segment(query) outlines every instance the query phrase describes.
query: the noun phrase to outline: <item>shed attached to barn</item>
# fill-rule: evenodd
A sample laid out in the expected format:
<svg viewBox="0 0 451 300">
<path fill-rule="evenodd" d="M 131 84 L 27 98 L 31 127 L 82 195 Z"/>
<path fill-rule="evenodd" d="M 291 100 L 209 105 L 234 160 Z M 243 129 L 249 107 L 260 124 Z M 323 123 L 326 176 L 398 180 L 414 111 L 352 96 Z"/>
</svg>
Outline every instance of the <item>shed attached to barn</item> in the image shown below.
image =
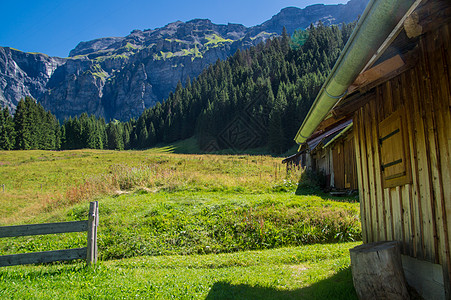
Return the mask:
<svg viewBox="0 0 451 300">
<path fill-rule="evenodd" d="M 353 118 L 353 131 L 359 192 L 361 201 L 361 216 L 364 243 L 392 240 L 399 241 L 402 246 L 402 262 L 407 281 L 426 299 L 451 299 L 451 159 L 451 2 L 446 0 L 376 0 L 370 1 L 356 28 L 298 132 L 295 139 L 299 144 L 303 145 L 326 119 L 338 120 L 349 117 Z"/>
<path fill-rule="evenodd" d="M 331 125 L 326 122 L 322 123 L 312 136 L 307 140 L 303 147 L 298 153 L 283 160 L 282 162 L 287 164 L 287 169 L 296 166 L 309 169 L 324 174 L 326 181 L 326 189 L 341 190 L 357 190 L 358 186 L 355 152 L 354 141 L 353 124 L 351 119 L 341 119 Z"/>
</svg>

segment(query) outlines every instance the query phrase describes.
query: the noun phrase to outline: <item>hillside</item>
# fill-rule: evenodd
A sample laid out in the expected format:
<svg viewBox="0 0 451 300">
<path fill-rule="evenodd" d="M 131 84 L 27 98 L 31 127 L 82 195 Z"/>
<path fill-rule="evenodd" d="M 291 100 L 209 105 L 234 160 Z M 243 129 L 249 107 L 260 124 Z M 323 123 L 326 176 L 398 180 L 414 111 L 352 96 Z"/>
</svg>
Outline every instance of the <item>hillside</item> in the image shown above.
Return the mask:
<svg viewBox="0 0 451 300">
<path fill-rule="evenodd" d="M 178 83 L 197 77 L 205 68 L 219 59 L 223 60 L 236 52 L 237 49 L 246 49 L 280 33 L 285 25 L 290 35 L 296 29 L 303 29 L 320 20 L 327 25 L 338 24 L 355 20 L 365 7 L 367 0 L 353 0 L 345 5 L 313 5 L 304 9 L 286 8 L 263 24 L 249 28 L 238 24 L 217 25 L 208 20 L 197 19 L 186 22 L 177 21 L 160 28 L 144 30 L 135 30 L 125 37 L 108 37 L 80 43 L 70 53 L 69 58 L 53 58 L 44 54 L 26 53 L 10 48 L 0 48 L 0 105 L 14 111 L 20 99 L 29 96 L 35 98 L 61 120 L 67 117 L 78 115 L 84 112 L 109 119 L 128 120 L 133 117 L 138 117 L 145 109 L 153 106 L 174 91 Z"/>
</svg>

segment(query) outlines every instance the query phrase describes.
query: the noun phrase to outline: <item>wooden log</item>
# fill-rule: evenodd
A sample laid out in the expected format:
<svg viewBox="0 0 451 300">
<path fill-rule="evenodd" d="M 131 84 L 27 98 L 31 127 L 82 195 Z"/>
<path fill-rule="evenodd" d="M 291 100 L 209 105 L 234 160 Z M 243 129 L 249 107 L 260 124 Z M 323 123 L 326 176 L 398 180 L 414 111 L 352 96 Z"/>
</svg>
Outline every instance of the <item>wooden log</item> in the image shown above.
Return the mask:
<svg viewBox="0 0 451 300">
<path fill-rule="evenodd" d="M 359 299 L 410 299 L 402 266 L 399 242 L 393 241 L 390 242 L 380 242 L 361 245 L 350 250 L 352 275 L 354 286 L 358 295 Z"/>
<path fill-rule="evenodd" d="M 82 259 L 86 258 L 86 247 L 73 249 L 51 251 L 39 252 L 8 255 L 0 256 L 0 267 L 7 266 L 21 265 L 25 264 L 44 263 L 59 261 L 62 261 L 78 259 Z"/>
<path fill-rule="evenodd" d="M 41 235 L 52 234 L 72 232 L 80 232 L 87 231 L 88 227 L 88 221 L 74 221 L 72 222 L 48 223 L 40 224 L 22 225 L 10 226 L 6 226 L 0 227 L 0 238 L 5 237 L 13 237 L 24 236 Z"/>
</svg>

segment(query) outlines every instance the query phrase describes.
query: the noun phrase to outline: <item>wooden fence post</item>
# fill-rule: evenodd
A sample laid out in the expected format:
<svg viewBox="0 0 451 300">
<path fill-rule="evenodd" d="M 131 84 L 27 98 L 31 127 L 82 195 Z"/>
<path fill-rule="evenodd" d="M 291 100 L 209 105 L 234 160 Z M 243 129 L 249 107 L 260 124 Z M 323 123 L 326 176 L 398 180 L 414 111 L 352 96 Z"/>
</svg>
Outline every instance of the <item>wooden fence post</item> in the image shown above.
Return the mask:
<svg viewBox="0 0 451 300">
<path fill-rule="evenodd" d="M 87 255 L 86 259 L 88 265 L 96 264 L 97 260 L 97 239 L 98 217 L 99 213 L 98 212 L 98 201 L 93 201 L 95 202 L 90 202 L 89 215 L 88 223 L 87 244 Z"/>
</svg>

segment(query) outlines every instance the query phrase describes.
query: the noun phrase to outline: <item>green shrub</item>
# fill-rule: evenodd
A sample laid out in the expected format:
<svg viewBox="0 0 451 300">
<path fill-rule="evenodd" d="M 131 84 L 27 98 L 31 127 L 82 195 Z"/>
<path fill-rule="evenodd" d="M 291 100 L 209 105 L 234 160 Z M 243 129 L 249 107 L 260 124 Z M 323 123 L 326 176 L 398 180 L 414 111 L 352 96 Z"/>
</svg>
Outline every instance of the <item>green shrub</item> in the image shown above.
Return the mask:
<svg viewBox="0 0 451 300">
<path fill-rule="evenodd" d="M 325 173 L 322 171 L 318 171 L 310 169 L 306 169 L 301 175 L 296 192 L 296 194 L 301 195 L 310 194 L 314 194 L 321 191 L 326 188 L 326 182 L 327 182 Z"/>
</svg>

